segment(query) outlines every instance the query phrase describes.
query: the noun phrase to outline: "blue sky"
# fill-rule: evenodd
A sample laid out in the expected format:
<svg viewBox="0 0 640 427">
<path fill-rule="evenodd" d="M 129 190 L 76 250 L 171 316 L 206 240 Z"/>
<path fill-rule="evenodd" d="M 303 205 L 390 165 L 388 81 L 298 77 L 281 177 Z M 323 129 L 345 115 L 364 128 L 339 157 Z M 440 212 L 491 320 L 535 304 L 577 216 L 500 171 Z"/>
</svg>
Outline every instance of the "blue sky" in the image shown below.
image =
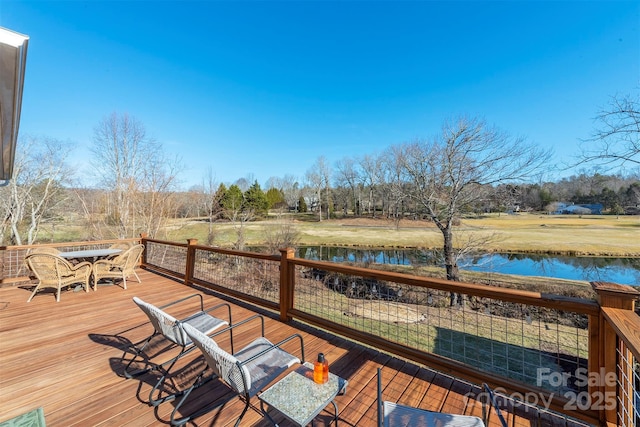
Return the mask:
<svg viewBox="0 0 640 427">
<path fill-rule="evenodd" d="M 94 126 L 111 112 L 127 113 L 137 118 L 170 154 L 180 154 L 186 167 L 181 176 L 184 188 L 202 182 L 210 167 L 218 181 L 229 183 L 248 176 L 263 184 L 269 177 L 291 175 L 301 178 L 321 155 L 331 165 L 345 157 L 379 154 L 391 145 L 434 136 L 445 119 L 461 115 L 478 116 L 527 141 L 554 149 L 557 162 L 567 162 L 578 153 L 579 139 L 587 138 L 595 127 L 593 119 L 614 94 L 628 94 L 640 88 L 640 1 L 614 1 L 393 1 L 180 1 L 4 1 L 0 2 L 0 25 L 30 36 L 20 132 L 57 138 L 77 144 L 71 163 L 84 156 L 92 140 Z"/>
</svg>

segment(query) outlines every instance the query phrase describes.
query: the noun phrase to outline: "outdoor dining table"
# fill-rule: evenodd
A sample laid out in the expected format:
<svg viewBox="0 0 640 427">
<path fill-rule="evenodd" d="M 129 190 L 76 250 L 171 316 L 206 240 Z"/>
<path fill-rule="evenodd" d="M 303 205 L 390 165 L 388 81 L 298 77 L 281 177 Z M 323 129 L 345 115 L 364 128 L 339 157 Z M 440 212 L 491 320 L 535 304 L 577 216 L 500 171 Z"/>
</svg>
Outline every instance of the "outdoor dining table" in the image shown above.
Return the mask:
<svg viewBox="0 0 640 427">
<path fill-rule="evenodd" d="M 71 260 L 71 259 L 86 260 L 91 262 L 95 262 L 96 260 L 120 253 L 123 250 L 119 249 L 113 249 L 108 248 L 104 249 L 95 249 L 83 250 L 60 252 L 59 255 L 64 258 Z"/>
<path fill-rule="evenodd" d="M 92 264 L 99 259 L 108 257 L 122 252 L 122 249 L 116 249 L 106 248 L 104 249 L 95 249 L 60 252 L 59 255 L 63 258 L 70 260 L 74 263 L 85 261 L 91 262 Z M 77 286 L 73 291 L 79 291 L 81 287 Z"/>
</svg>

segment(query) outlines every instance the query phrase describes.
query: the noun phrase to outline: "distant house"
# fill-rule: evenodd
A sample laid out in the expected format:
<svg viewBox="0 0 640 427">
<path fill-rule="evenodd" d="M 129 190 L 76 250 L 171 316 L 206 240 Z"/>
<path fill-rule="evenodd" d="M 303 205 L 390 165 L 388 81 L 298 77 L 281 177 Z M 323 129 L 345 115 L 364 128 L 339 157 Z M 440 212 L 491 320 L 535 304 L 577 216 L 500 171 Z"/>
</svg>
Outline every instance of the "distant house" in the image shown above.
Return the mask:
<svg viewBox="0 0 640 427">
<path fill-rule="evenodd" d="M 585 204 L 577 205 L 591 210 L 591 214 L 598 215 L 602 215 L 603 208 L 602 204 L 595 203 L 597 204 Z"/>
<path fill-rule="evenodd" d="M 602 214 L 603 206 L 602 204 L 585 204 L 571 205 L 561 204 L 558 208 L 558 210 L 554 213 L 559 214 L 567 214 L 588 215 L 586 214 L 600 215 Z"/>
</svg>

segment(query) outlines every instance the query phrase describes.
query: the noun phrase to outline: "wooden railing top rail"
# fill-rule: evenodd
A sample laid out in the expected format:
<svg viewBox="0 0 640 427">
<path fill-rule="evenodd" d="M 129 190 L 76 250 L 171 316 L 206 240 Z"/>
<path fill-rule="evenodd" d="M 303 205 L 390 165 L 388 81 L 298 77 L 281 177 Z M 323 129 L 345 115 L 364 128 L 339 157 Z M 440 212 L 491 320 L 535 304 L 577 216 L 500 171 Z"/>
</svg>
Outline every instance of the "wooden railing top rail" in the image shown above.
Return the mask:
<svg viewBox="0 0 640 427">
<path fill-rule="evenodd" d="M 457 292 L 480 297 L 484 297 L 525 304 L 565 310 L 588 315 L 598 315 L 600 306 L 597 302 L 584 299 L 530 291 L 492 287 L 493 286 L 450 281 L 442 279 L 414 276 L 409 274 L 370 269 L 320 261 L 314 261 L 297 258 L 289 258 L 288 261 L 296 265 L 377 279 L 453 292 Z M 98 245 L 115 243 L 124 240 L 139 241 L 135 239 L 113 239 L 79 242 L 68 242 L 52 244 L 9 246 L 0 247 L 0 250 L 15 250 L 46 246 L 56 247 L 65 246 Z M 273 255 L 218 248 L 196 244 L 191 246 L 198 250 L 209 251 L 252 258 L 280 261 L 281 257 L 279 254 Z M 184 243 L 152 239 L 143 237 L 144 241 L 180 247 L 189 247 L 189 243 Z"/>
<path fill-rule="evenodd" d="M 280 261 L 280 255 L 272 255 L 254 252 L 234 250 L 202 245 L 185 243 L 179 243 L 155 239 L 144 238 L 144 242 L 149 242 L 174 246 L 183 247 L 192 247 L 197 250 L 206 251 L 238 256 L 276 261 Z"/>
<path fill-rule="evenodd" d="M 383 271 L 319 261 L 314 261 L 294 258 L 288 260 L 297 265 L 324 270 L 328 270 L 340 273 L 365 277 L 423 287 L 427 287 L 445 291 L 456 292 L 479 297 L 483 297 L 530 305 L 546 307 L 590 315 L 598 315 L 600 307 L 597 302 L 580 298 L 522 290 L 501 288 L 485 285 L 450 281 L 436 278 L 420 277 L 402 273 Z"/>
<path fill-rule="evenodd" d="M 233 255 L 245 257 L 258 259 L 262 259 L 274 261 L 280 261 L 281 257 L 280 255 L 267 254 L 254 252 L 233 250 L 229 249 L 217 248 L 201 245 L 192 245 L 196 250 L 200 250 L 220 253 L 228 255 Z"/>
<path fill-rule="evenodd" d="M 628 349 L 633 353 L 634 357 L 640 360 L 640 329 L 638 329 L 638 324 L 640 323 L 639 316 L 633 311 L 622 309 L 607 307 L 602 307 L 602 311 L 603 315 L 610 325 L 615 331 L 619 338 L 622 339 Z"/>
<path fill-rule="evenodd" d="M 143 238 L 143 241 L 148 242 L 152 242 L 166 245 L 182 247 L 186 247 L 189 246 L 188 243 L 184 243 L 155 239 L 147 238 Z"/>
<path fill-rule="evenodd" d="M 78 246 L 99 245 L 112 244 L 121 242 L 126 241 L 132 242 L 136 242 L 140 241 L 140 238 L 128 238 L 126 239 L 106 239 L 102 240 L 82 241 L 63 242 L 51 243 L 40 243 L 28 245 L 16 245 L 0 246 L 0 251 L 21 250 L 26 250 L 34 248 L 49 247 L 69 247 Z"/>
</svg>

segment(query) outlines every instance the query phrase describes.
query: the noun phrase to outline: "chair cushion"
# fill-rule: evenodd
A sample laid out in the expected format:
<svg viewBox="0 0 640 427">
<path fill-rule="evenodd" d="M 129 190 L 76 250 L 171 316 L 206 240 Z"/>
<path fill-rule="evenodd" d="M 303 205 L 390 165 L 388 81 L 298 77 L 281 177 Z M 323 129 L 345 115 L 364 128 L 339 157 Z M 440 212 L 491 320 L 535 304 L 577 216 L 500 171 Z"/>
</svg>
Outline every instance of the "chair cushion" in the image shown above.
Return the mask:
<svg viewBox="0 0 640 427">
<path fill-rule="evenodd" d="M 296 363 L 300 363 L 300 359 L 279 348 L 275 348 L 244 365 L 248 371 L 251 379 L 248 392 L 249 396 L 253 396 L 283 372 Z M 241 362 L 249 359 L 255 355 L 269 348 L 273 345 L 267 338 L 260 337 L 238 352 L 234 356 Z"/>
<path fill-rule="evenodd" d="M 205 312 L 201 311 L 181 320 L 181 322 L 192 326 L 199 331 L 207 335 L 219 328 L 228 324 L 228 322 L 212 316 Z M 190 345 L 192 342 L 188 335 L 183 332 L 185 345 Z"/>
<path fill-rule="evenodd" d="M 473 416 L 459 415 L 436 412 L 410 407 L 391 402 L 383 401 L 384 427 L 461 427 L 484 427 L 484 423 L 480 418 Z"/>
</svg>

